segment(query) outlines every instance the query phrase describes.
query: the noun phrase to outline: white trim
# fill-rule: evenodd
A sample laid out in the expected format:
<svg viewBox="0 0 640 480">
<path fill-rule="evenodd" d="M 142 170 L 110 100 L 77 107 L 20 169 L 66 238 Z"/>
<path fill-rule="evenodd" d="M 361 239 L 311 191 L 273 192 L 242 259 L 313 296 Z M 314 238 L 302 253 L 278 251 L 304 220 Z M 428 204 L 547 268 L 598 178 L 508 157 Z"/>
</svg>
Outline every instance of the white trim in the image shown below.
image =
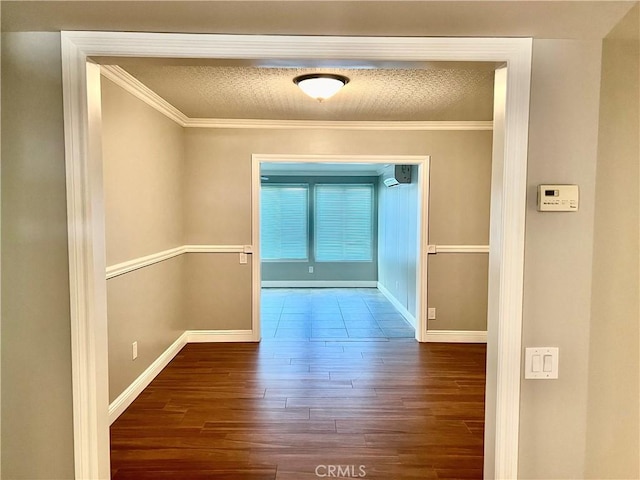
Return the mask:
<svg viewBox="0 0 640 480">
<path fill-rule="evenodd" d="M 404 305 L 402 305 L 396 297 L 381 283 L 377 281 L 377 288 L 394 306 L 415 330 L 417 324 L 416 319 L 407 309 Z"/>
<path fill-rule="evenodd" d="M 189 118 L 184 126 L 190 128 L 218 128 L 241 129 L 319 129 L 342 130 L 409 131 L 489 131 L 493 129 L 493 121 L 343 121 L 285 120 L 237 119 Z"/>
<path fill-rule="evenodd" d="M 415 337 L 417 341 L 422 342 L 426 341 L 428 310 L 427 306 L 428 292 L 428 251 L 429 229 L 430 167 L 430 159 L 428 156 L 426 161 L 418 166 L 418 197 L 419 201 L 418 208 L 418 212 L 416 254 L 417 263 L 416 267 L 416 320 Z"/>
<path fill-rule="evenodd" d="M 185 253 L 250 253 L 245 250 L 245 245 L 185 245 L 183 248 L 185 249 Z"/>
<path fill-rule="evenodd" d="M 469 331 L 447 330 L 427 330 L 427 341 L 435 343 L 487 343 L 487 331 Z"/>
<path fill-rule="evenodd" d="M 181 126 L 185 127 L 189 121 L 188 117 L 179 110 L 122 68 L 116 65 L 101 65 L 101 74 L 131 94 Z"/>
<path fill-rule="evenodd" d="M 106 279 L 110 279 L 129 272 L 146 267 L 177 256 L 187 253 L 245 253 L 245 246 L 241 245 L 184 245 L 170 249 L 109 266 L 106 269 Z"/>
<path fill-rule="evenodd" d="M 488 254 L 490 250 L 490 245 L 436 245 L 436 253 L 484 253 Z"/>
<path fill-rule="evenodd" d="M 260 285 L 264 288 L 377 288 L 377 281 L 288 281 L 262 281 Z"/>
<path fill-rule="evenodd" d="M 116 65 L 102 65 L 101 70 L 104 76 L 181 126 L 188 128 L 264 129 L 315 129 L 361 130 L 446 131 L 458 130 L 460 131 L 493 130 L 493 121 L 334 121 L 292 120 L 238 119 L 208 118 L 192 118 L 187 116 L 122 68 Z"/>
<path fill-rule="evenodd" d="M 100 73 L 96 65 L 87 63 L 85 54 L 77 44 L 69 40 L 62 34 L 61 41 L 67 204 L 72 370 L 74 448 L 74 473 L 76 479 L 106 479 L 110 477 L 108 406 L 108 359 L 106 303 L 104 211 L 102 204 L 101 128 Z"/>
<path fill-rule="evenodd" d="M 168 347 L 152 364 L 109 405 L 109 424 L 111 425 L 131 404 L 140 394 L 180 351 L 183 347 L 189 343 L 209 343 L 232 342 L 248 342 L 253 341 L 253 332 L 250 330 L 187 330 L 180 335 L 173 344 Z"/>
<path fill-rule="evenodd" d="M 208 343 L 231 342 L 254 342 L 254 332 L 251 330 L 187 330 L 185 333 L 188 343 Z"/>
<path fill-rule="evenodd" d="M 187 343 L 187 333 L 185 332 L 178 337 L 156 360 L 148 366 L 141 375 L 134 380 L 109 406 L 109 424 L 112 424 L 131 404 L 151 382 L 169 363 Z"/>
<path fill-rule="evenodd" d="M 106 279 L 110 279 L 129 272 L 149 266 L 185 253 L 185 247 L 181 246 L 177 247 L 134 259 L 106 267 Z"/>
<path fill-rule="evenodd" d="M 487 373 L 494 378 L 486 395 L 495 395 L 495 410 L 487 409 L 487 423 L 495 423 L 495 439 L 485 431 L 485 478 L 517 478 L 518 468 L 522 312 L 523 299 L 524 231 L 532 38 L 512 38 L 358 37 L 179 34 L 113 32 L 61 32 L 62 54 L 69 247 L 75 474 L 76 478 L 109 478 L 108 397 L 106 327 L 106 288 L 104 254 L 104 217 L 101 169 L 99 69 L 86 63 L 89 56 L 125 56 L 179 58 L 252 58 L 363 60 L 434 61 L 482 61 L 499 62 L 505 65 L 504 124 L 497 130 L 494 126 L 488 322 L 489 330 L 488 352 L 495 352 L 495 359 L 488 354 Z M 254 336 L 259 322 L 254 308 Z M 254 307 L 259 307 L 259 298 L 253 290 Z M 253 261 L 253 273 L 259 272 L 259 262 Z M 424 301 L 418 310 L 423 315 Z M 254 229 L 252 240 L 257 249 Z"/>
</svg>

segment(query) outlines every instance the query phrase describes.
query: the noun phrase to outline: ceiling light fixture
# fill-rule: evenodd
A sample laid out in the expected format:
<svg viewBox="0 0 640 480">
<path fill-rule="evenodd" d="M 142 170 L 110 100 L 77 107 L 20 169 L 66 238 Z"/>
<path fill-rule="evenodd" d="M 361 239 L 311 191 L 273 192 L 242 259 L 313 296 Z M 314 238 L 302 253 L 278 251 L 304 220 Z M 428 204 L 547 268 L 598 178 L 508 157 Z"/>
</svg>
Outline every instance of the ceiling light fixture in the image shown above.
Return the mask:
<svg viewBox="0 0 640 480">
<path fill-rule="evenodd" d="M 342 75 L 332 74 L 306 74 L 294 78 L 293 81 L 304 93 L 320 102 L 333 96 L 344 86 L 349 82 L 349 78 Z"/>
</svg>

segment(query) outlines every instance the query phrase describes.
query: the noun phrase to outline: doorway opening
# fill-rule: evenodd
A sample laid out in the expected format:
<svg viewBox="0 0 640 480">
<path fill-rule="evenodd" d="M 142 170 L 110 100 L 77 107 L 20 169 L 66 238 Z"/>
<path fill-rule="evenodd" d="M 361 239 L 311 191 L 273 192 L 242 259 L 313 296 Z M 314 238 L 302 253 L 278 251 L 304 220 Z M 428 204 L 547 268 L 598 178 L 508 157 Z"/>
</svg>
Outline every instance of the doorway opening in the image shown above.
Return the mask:
<svg viewBox="0 0 640 480">
<path fill-rule="evenodd" d="M 481 61 L 504 62 L 505 66 L 496 71 L 492 181 L 488 336 L 486 418 L 484 468 L 486 477 L 511 478 L 517 476 L 524 239 L 528 118 L 532 39 L 496 38 L 432 38 L 243 36 L 96 32 L 62 32 L 63 91 L 64 95 L 69 238 L 74 424 L 76 474 L 77 478 L 107 478 L 109 469 L 108 399 L 106 325 L 104 233 L 104 213 L 101 201 L 101 175 L 99 67 L 87 60 L 92 56 L 112 56 L 165 57 L 171 55 L 183 58 L 282 58 L 403 60 L 408 61 Z"/>
<path fill-rule="evenodd" d="M 256 340 L 260 339 L 262 331 L 261 304 L 263 286 L 281 286 L 367 287 L 384 292 L 386 297 L 373 295 L 358 299 L 369 312 L 374 313 L 367 306 L 367 300 L 380 305 L 391 299 L 391 303 L 383 308 L 401 309 L 403 315 L 414 329 L 416 341 L 425 341 L 427 328 L 426 314 L 429 175 L 429 157 L 404 155 L 288 155 L 254 154 L 252 158 L 252 242 L 254 255 L 252 277 L 253 310 L 252 329 Z M 300 261 L 284 264 L 284 270 L 295 268 L 313 272 L 314 266 L 309 266 L 304 262 L 311 251 L 322 260 L 335 260 L 319 265 L 329 271 L 333 267 L 341 271 L 328 280 L 312 281 L 264 281 L 261 245 L 261 191 L 270 174 L 282 171 L 301 174 L 307 172 L 340 172 L 343 179 L 347 173 L 353 175 L 381 171 L 389 164 L 410 165 L 415 171 L 414 184 L 407 185 L 411 190 L 413 208 L 401 212 L 407 225 L 407 238 L 402 240 L 407 246 L 403 251 L 407 255 L 401 271 L 405 278 L 403 295 L 393 296 L 396 285 L 386 287 L 380 266 L 381 255 L 384 249 L 377 242 L 378 231 L 386 227 L 387 218 L 375 209 L 375 217 L 368 226 L 371 248 L 351 254 L 331 252 L 329 246 L 315 245 L 318 240 L 318 230 L 322 226 L 319 221 L 309 239 L 306 235 L 308 220 L 302 212 L 301 242 L 293 256 L 298 255 Z M 371 335 L 383 336 L 384 330 L 372 314 L 358 317 L 359 322 L 351 323 L 353 336 L 364 334 L 364 328 L 370 328 Z M 341 312 L 338 318 L 333 315 L 333 328 L 328 327 L 321 335 L 349 336 L 348 320 Z M 308 198 L 307 184 L 298 184 L 288 194 L 298 196 L 300 203 L 305 205 Z M 363 180 L 357 189 L 360 205 L 367 199 L 368 180 Z M 345 275 L 344 268 L 352 271 L 359 267 L 361 276 L 349 281 L 334 276 Z M 377 184 L 371 187 L 371 203 L 378 197 L 374 192 L 379 188 Z M 308 324 L 303 333 L 313 335 L 312 324 Z M 299 335 L 299 331 L 283 331 L 283 335 Z M 325 186 L 325 196 L 332 195 L 332 188 Z M 397 333 L 406 335 L 398 330 L 403 323 L 393 324 Z M 269 318 L 268 332 L 273 328 L 273 318 Z M 337 258 L 351 260 L 343 263 L 335 262 Z M 327 184 L 326 178 L 321 185 L 341 185 L 336 183 Z M 284 193 L 280 187 L 275 193 L 280 195 Z M 335 298 L 336 306 L 339 311 L 339 300 Z M 373 265 L 374 272 L 367 272 L 367 266 L 370 271 Z M 344 297 L 343 302 L 348 303 L 349 299 Z M 361 258 L 369 261 L 356 262 Z M 387 268 L 399 269 L 396 265 Z M 364 327 L 364 319 L 369 324 Z M 302 278 L 298 275 L 289 278 Z M 342 201 L 336 197 L 335 202 Z"/>
</svg>

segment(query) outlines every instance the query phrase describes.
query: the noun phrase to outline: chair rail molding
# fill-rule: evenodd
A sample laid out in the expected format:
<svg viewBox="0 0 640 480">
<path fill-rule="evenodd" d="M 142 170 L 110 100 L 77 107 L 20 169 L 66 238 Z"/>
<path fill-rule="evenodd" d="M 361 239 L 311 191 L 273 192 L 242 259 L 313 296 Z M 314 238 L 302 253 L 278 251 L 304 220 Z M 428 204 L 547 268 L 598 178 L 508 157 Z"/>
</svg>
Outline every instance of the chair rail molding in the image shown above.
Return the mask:
<svg viewBox="0 0 640 480">
<path fill-rule="evenodd" d="M 160 58 L 287 59 L 434 61 L 488 61 L 504 64 L 504 96 L 497 127 L 494 114 L 494 155 L 492 165 L 492 199 L 488 330 L 488 357 L 487 422 L 493 427 L 485 431 L 485 478 L 517 478 L 518 457 L 524 236 L 532 38 L 348 37 L 325 36 L 235 35 L 111 32 L 63 32 L 61 38 L 69 250 L 75 478 L 110 479 L 109 448 L 108 380 L 104 218 L 102 172 L 100 89 L 100 67 L 88 61 L 93 56 L 111 57 L 128 56 Z"/>
<path fill-rule="evenodd" d="M 183 245 L 166 250 L 116 264 L 106 267 L 106 280 L 110 279 L 175 257 L 187 253 L 245 253 L 245 245 Z"/>
</svg>

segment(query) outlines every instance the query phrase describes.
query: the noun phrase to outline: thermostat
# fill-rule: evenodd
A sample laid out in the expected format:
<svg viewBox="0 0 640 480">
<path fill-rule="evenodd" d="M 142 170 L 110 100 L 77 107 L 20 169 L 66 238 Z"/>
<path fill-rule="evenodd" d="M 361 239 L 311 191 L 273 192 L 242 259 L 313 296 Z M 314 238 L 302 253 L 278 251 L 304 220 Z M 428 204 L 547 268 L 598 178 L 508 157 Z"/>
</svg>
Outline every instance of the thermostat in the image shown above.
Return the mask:
<svg viewBox="0 0 640 480">
<path fill-rule="evenodd" d="M 578 185 L 538 185 L 537 198 L 537 207 L 538 211 L 545 211 L 566 212 L 577 211 L 579 203 L 579 190 Z"/>
</svg>

